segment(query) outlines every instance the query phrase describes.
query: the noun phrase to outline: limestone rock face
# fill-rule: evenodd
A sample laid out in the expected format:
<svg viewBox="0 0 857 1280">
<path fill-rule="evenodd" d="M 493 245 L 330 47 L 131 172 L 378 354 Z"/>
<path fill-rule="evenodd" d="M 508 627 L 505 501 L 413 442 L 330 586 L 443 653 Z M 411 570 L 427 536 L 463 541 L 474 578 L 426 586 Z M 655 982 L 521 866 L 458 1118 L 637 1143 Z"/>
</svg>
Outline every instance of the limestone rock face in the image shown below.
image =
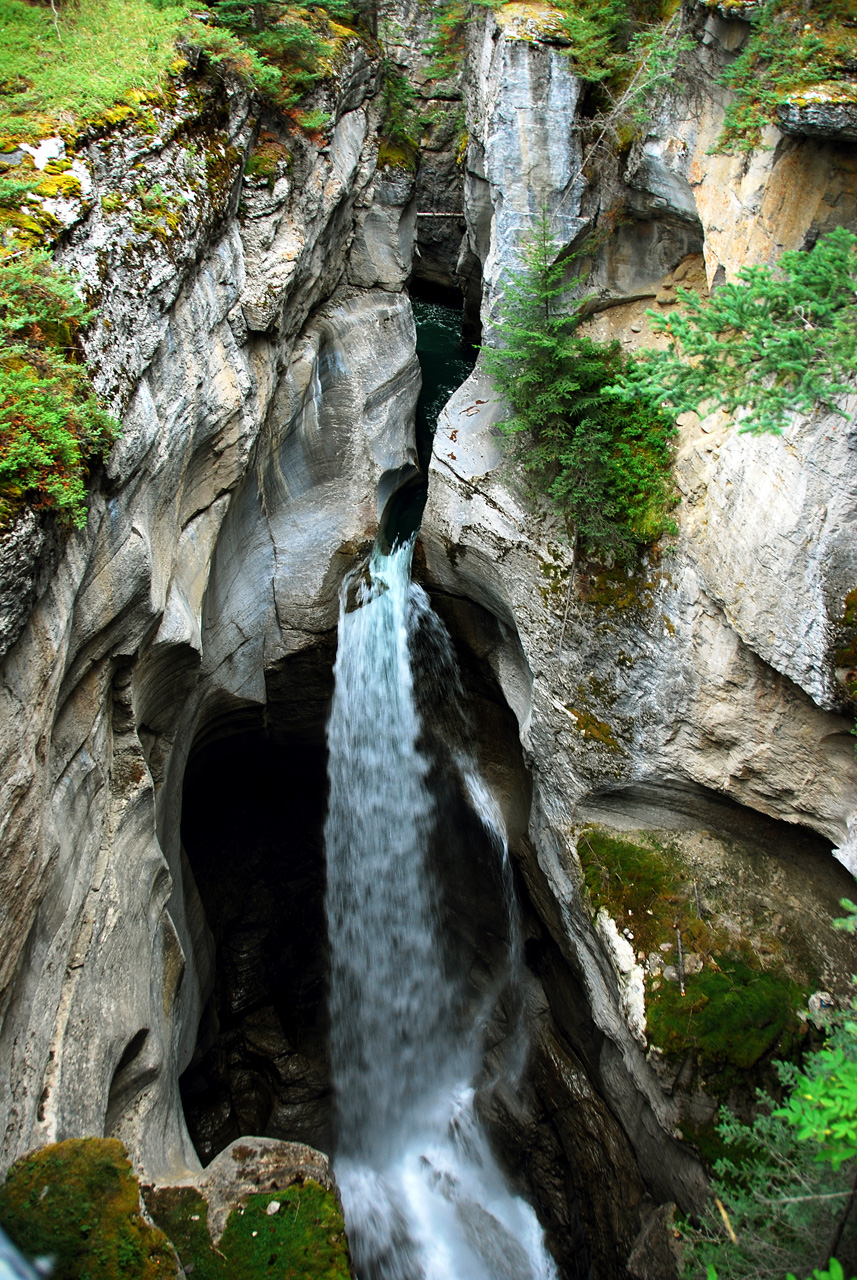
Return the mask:
<svg viewBox="0 0 857 1280">
<path fill-rule="evenodd" d="M 123 415 L 123 433 L 107 463 L 105 484 L 93 492 L 88 527 L 69 536 L 52 573 L 41 565 L 39 528 L 23 522 L 3 543 L 14 589 L 38 596 L 28 622 L 6 654 L 2 674 L 3 867 L 0 877 L 3 946 L 0 958 L 0 1104 L 7 1118 L 0 1165 L 36 1144 L 103 1131 L 121 1136 L 150 1177 L 196 1167 L 178 1096 L 178 1075 L 190 1058 L 212 978 L 212 944 L 192 879 L 186 873 L 179 831 L 183 769 L 195 735 L 213 715 L 265 702 L 265 668 L 335 626 L 338 582 L 360 544 L 374 535 L 380 506 L 415 466 L 413 411 L 419 382 L 410 305 L 401 290 L 410 266 L 409 189 L 387 181 L 374 186 L 376 115 L 366 56 L 357 51 L 340 73 L 331 138 L 322 151 L 301 135 L 267 132 L 264 143 L 283 159 L 269 183 L 240 175 L 258 139 L 258 107 L 239 86 L 189 91 L 154 137 L 121 130 L 86 150 L 93 194 L 70 225 L 63 261 L 93 283 L 110 281 L 88 346 L 102 387 Z M 165 195 L 164 231 L 146 226 L 134 192 L 159 185 Z M 21 611 L 8 622 L 10 641 L 21 627 Z M 360 210 L 383 210 L 374 224 Z"/>
<path fill-rule="evenodd" d="M 847 142 L 857 140 L 857 84 L 838 84 L 828 85 L 822 84 L 810 87 L 801 93 L 800 97 L 788 101 L 777 108 L 777 115 L 780 127 L 784 133 L 800 137 L 828 139 Z"/>
<path fill-rule="evenodd" d="M 494 321 L 497 294 L 504 272 L 517 265 L 517 253 L 523 236 L 543 207 L 549 212 L 557 239 L 567 244 L 586 223 L 580 215 L 580 199 L 585 185 L 579 171 L 582 153 L 575 117 L 582 88 L 561 48 L 538 39 L 514 22 L 508 30 L 492 15 L 478 26 L 471 45 L 467 103 L 469 138 L 465 174 L 465 208 L 470 246 L 483 265 L 483 324 Z"/>
<path fill-rule="evenodd" d="M 680 534 L 672 554 L 635 572 L 577 566 L 554 518 L 524 493 L 521 476 L 503 458 L 497 425 L 504 411 L 480 365 L 440 415 L 422 536 L 429 587 L 473 601 L 495 617 L 499 639 L 485 658 L 516 717 L 534 785 L 529 854 L 520 855 L 530 894 L 571 969 L 581 975 L 592 1016 L 604 1038 L 595 1068 L 651 1185 L 685 1207 L 694 1198 L 692 1160 L 677 1152 L 664 1159 L 663 1137 L 679 1116 L 636 1044 L 641 1017 L 633 963 L 596 935 L 582 901 L 573 834 L 584 797 L 644 781 L 655 790 L 666 780 L 707 788 L 763 813 L 817 830 L 846 852 L 857 809 L 857 772 L 835 671 L 836 626 L 857 571 L 853 482 L 855 455 L 854 402 L 843 403 L 844 415 L 795 419 L 782 438 L 743 438 L 730 423 L 689 421 L 683 429 L 678 464 Z M 625 241 L 657 244 L 657 253 L 627 253 L 628 268 L 616 257 L 616 239 L 593 264 L 593 279 L 623 305 L 590 321 L 593 335 L 619 339 L 628 350 L 648 342 L 644 276 L 674 252 L 669 273 L 701 248 L 711 284 L 834 226 L 856 206 L 838 197 L 854 181 L 849 151 L 791 139 L 743 158 L 707 154 L 720 132 L 726 102 L 710 80 L 729 50 L 734 22 L 710 14 L 697 64 L 695 110 L 673 93 L 626 167 L 625 206 L 636 219 Z M 469 104 L 474 135 L 466 187 L 469 242 L 484 262 L 486 314 L 546 191 L 549 207 L 562 189 L 578 191 L 574 174 L 553 177 L 561 117 L 567 155 L 576 154 L 571 83 L 555 113 L 557 50 L 543 42 L 517 43 L 490 27 L 473 40 L 473 57 L 488 69 Z M 578 230 L 577 209 L 593 205 L 590 194 L 555 222 L 556 238 L 569 243 Z M 660 280 L 647 286 L 667 306 L 674 295 Z M 518 119 L 527 120 L 532 150 L 523 155 Z"/>
</svg>

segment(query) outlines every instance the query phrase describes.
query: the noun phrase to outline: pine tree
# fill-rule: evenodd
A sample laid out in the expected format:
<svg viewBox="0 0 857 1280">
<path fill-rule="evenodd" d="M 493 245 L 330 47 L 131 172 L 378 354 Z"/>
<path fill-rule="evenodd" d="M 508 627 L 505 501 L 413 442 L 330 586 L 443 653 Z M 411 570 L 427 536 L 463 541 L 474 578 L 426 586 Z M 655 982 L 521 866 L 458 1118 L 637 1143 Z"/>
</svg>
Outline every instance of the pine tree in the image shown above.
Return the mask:
<svg viewBox="0 0 857 1280">
<path fill-rule="evenodd" d="M 495 346 L 483 348 L 485 365 L 513 413 L 502 426 L 539 493 L 549 497 L 584 551 L 617 560 L 633 559 L 639 547 L 676 528 L 667 513 L 675 501 L 671 473 L 673 425 L 664 415 L 639 401 L 630 405 L 606 389 L 623 376 L 629 362 L 617 342 L 602 344 L 577 334 L 583 304 L 569 302 L 569 294 L 582 280 L 569 277 L 568 263 L 552 238 L 548 216 L 544 210 L 535 223 L 533 236 L 522 252 L 520 268 L 510 273 L 504 289 Z"/>
<path fill-rule="evenodd" d="M 836 411 L 836 399 L 852 391 L 857 360 L 857 236 L 840 227 L 818 241 L 813 250 L 783 252 L 775 268 L 760 265 L 739 271 L 738 282 L 724 285 L 708 300 L 687 289 L 677 291 L 686 313 L 650 314 L 654 330 L 666 333 L 672 341 L 669 351 L 644 353 L 612 390 L 634 403 L 641 395 L 654 405 L 670 407 L 676 414 L 692 409 L 708 414 L 719 407 L 731 414 L 740 412 L 741 431 L 779 433 L 792 412 L 812 413 L 817 406 Z"/>
</svg>

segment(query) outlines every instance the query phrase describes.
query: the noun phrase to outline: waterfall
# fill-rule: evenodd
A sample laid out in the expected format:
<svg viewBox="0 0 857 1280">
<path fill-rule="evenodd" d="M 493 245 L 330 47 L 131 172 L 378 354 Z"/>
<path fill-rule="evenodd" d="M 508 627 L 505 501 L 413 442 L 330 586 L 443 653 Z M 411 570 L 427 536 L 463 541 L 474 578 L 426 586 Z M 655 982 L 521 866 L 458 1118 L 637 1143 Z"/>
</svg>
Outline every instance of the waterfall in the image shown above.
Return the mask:
<svg viewBox="0 0 857 1280">
<path fill-rule="evenodd" d="M 415 694 L 412 649 L 417 630 L 428 636 L 428 669 L 451 682 L 452 716 L 461 714 L 460 684 L 449 639 L 420 588 L 410 584 L 411 542 L 384 556 L 376 549 L 366 576 L 344 583 L 341 601 L 334 696 L 328 731 L 330 795 L 325 834 L 327 857 L 327 908 L 331 950 L 330 1041 L 338 1127 L 336 1168 L 358 1280 L 545 1280 L 556 1275 L 533 1211 L 507 1189 L 476 1118 L 472 1081 L 477 1065 L 477 1035 L 461 1026 L 462 992 L 444 952 L 430 859 L 436 812 L 428 784 L 429 763 L 418 747 L 422 725 Z M 476 812 L 505 858 L 501 817 L 466 750 L 458 764 Z"/>
</svg>

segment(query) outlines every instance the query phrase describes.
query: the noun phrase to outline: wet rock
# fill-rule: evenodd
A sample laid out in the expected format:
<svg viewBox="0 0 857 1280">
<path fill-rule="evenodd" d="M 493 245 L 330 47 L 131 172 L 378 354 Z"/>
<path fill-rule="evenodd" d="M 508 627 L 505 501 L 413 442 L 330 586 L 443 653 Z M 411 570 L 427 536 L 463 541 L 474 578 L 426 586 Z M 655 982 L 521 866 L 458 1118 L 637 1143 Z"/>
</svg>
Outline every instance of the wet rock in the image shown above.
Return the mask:
<svg viewBox="0 0 857 1280">
<path fill-rule="evenodd" d="M 678 1280 L 682 1260 L 674 1220 L 676 1205 L 666 1204 L 653 1210 L 637 1238 L 627 1263 L 628 1274 L 636 1280 Z"/>
</svg>

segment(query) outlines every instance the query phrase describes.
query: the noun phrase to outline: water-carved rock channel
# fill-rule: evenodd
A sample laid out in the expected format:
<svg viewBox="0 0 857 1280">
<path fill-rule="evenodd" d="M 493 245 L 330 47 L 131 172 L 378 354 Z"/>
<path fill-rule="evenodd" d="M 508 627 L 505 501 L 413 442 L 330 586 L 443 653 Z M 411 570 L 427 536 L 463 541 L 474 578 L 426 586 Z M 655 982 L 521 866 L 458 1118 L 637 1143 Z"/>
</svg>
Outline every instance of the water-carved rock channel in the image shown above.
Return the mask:
<svg viewBox="0 0 857 1280">
<path fill-rule="evenodd" d="M 355 1267 L 362 1280 L 547 1280 L 557 1274 L 533 1209 L 507 1187 L 475 1103 L 488 1029 L 502 1046 L 491 1067 L 514 1093 L 529 1054 L 522 991 L 522 933 L 503 815 L 480 772 L 466 697 L 450 636 L 422 588 L 410 580 L 415 537 L 426 486 L 411 482 L 391 498 L 381 525 L 383 544 L 343 580 L 335 665 L 329 645 L 287 679 L 304 703 L 298 715 L 271 713 L 267 723 L 200 744 L 185 781 L 183 834 L 218 950 L 216 987 L 183 1088 L 186 1116 L 204 1161 L 243 1132 L 264 1132 L 334 1150 Z M 439 302 L 415 303 L 424 384 L 416 416 L 420 463 L 426 471 L 438 411 L 473 366 L 460 341 L 460 312 Z M 471 909 L 455 878 L 470 882 L 478 866 L 490 929 L 462 925 Z M 211 807 L 212 776 L 233 799 Z M 321 731 L 326 717 L 327 796 Z"/>
</svg>

